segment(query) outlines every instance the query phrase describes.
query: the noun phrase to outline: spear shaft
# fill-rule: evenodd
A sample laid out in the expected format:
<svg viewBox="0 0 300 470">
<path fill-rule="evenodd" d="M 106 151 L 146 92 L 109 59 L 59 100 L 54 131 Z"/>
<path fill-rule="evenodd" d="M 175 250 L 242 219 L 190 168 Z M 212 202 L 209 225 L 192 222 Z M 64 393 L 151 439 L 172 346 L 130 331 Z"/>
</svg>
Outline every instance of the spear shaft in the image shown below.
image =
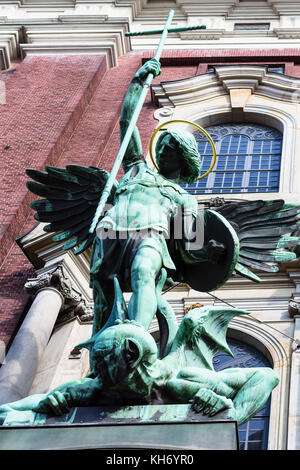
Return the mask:
<svg viewBox="0 0 300 470">
<path fill-rule="evenodd" d="M 102 194 L 90 228 L 89 232 L 93 233 L 97 225 L 109 196 L 126 151 L 140 113 L 152 81 L 154 75 L 150 73 L 147 78 L 143 86 L 142 91 L 131 119 L 123 139 L 118 153 Z M 154 58 L 159 61 L 166 38 L 168 33 L 168 29 L 172 21 L 174 14 L 174 10 L 170 10 L 158 45 L 156 53 Z"/>
</svg>

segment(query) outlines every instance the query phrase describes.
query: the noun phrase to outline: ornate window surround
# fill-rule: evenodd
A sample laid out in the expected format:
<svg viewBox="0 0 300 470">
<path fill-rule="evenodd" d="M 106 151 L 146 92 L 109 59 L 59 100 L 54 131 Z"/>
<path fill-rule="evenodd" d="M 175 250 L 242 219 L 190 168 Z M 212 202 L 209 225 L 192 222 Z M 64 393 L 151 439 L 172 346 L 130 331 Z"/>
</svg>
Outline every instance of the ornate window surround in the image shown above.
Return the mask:
<svg viewBox="0 0 300 470">
<path fill-rule="evenodd" d="M 191 121 L 203 127 L 225 123 L 246 122 L 272 126 L 283 134 L 282 151 L 282 163 L 279 188 L 278 193 L 272 193 L 272 197 L 282 197 L 288 202 L 293 202 L 300 191 L 298 182 L 300 177 L 300 170 L 296 165 L 296 157 L 299 147 L 298 141 L 300 137 L 296 130 L 300 128 L 299 110 L 300 96 L 300 79 L 268 71 L 266 66 L 233 65 L 229 66 L 216 66 L 215 71 L 181 80 L 161 83 L 152 87 L 152 96 L 155 103 L 160 107 L 153 115 L 159 121 L 158 125 L 166 121 L 178 119 Z M 268 193 L 238 194 L 241 199 L 254 199 L 258 197 L 269 198 Z M 191 126 L 186 125 L 186 130 L 195 131 Z"/>
</svg>

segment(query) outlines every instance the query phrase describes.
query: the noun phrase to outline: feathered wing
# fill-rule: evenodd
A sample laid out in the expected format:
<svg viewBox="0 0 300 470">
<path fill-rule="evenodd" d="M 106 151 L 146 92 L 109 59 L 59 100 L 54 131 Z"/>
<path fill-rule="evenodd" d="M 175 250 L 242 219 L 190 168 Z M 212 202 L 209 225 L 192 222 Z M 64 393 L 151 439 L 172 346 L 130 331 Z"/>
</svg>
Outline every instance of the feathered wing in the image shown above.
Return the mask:
<svg viewBox="0 0 300 470">
<path fill-rule="evenodd" d="M 46 167 L 45 172 L 32 169 L 27 169 L 26 174 L 35 181 L 27 181 L 27 188 L 33 193 L 44 198 L 35 201 L 31 203 L 31 207 L 36 211 L 35 218 L 40 222 L 46 222 L 49 223 L 43 227 L 46 232 L 59 232 L 53 236 L 53 241 L 64 241 L 63 249 L 67 250 L 77 246 L 74 254 L 79 254 L 88 248 L 93 242 L 95 234 L 90 234 L 89 230 L 103 190 L 109 175 L 104 169 L 91 166 L 87 167 L 76 165 L 68 165 L 65 169 L 51 166 Z M 115 183 L 107 204 L 111 204 L 117 183 Z"/>
<path fill-rule="evenodd" d="M 296 204 L 285 204 L 283 200 L 275 200 L 267 201 L 257 200 L 255 201 L 234 202 L 213 209 L 226 218 L 235 230 L 238 236 L 240 244 L 240 251 L 238 261 L 235 268 L 235 272 L 254 281 L 260 281 L 259 277 L 251 271 L 251 269 L 260 271 L 271 272 L 278 272 L 278 262 L 294 260 L 297 255 L 288 249 L 293 249 L 300 241 L 300 237 L 294 237 L 289 235 L 299 228 L 299 223 L 300 205 Z"/>
</svg>

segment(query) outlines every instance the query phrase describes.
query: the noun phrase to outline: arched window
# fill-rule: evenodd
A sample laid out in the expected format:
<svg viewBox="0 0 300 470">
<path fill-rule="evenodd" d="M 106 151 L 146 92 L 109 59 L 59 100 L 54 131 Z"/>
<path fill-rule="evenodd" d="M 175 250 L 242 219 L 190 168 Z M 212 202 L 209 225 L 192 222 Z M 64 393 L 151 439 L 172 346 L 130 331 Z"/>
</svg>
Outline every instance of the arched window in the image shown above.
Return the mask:
<svg viewBox="0 0 300 470">
<path fill-rule="evenodd" d="M 206 178 L 200 180 L 193 184 L 182 186 L 189 192 L 193 194 L 208 194 L 252 192 L 275 192 L 279 190 L 279 183 L 282 140 L 282 134 L 277 130 L 271 127 L 255 124 L 243 123 L 239 124 L 225 124 L 207 127 L 206 129 L 215 142 L 217 153 L 217 160 L 213 170 Z M 202 170 L 207 171 L 211 165 L 212 150 L 207 138 L 198 130 L 194 135 L 198 143 L 199 151 L 203 158 Z"/>
<path fill-rule="evenodd" d="M 225 353 L 220 353 L 216 355 L 213 362 L 215 370 L 218 371 L 229 368 L 268 367 L 272 367 L 264 355 L 255 348 L 254 347 L 234 339 L 228 338 L 227 342 L 234 356 L 233 358 Z M 269 426 L 270 408 L 271 398 L 269 398 L 263 408 L 250 420 L 239 427 L 239 432 L 240 450 L 266 450 L 267 448 Z"/>
</svg>

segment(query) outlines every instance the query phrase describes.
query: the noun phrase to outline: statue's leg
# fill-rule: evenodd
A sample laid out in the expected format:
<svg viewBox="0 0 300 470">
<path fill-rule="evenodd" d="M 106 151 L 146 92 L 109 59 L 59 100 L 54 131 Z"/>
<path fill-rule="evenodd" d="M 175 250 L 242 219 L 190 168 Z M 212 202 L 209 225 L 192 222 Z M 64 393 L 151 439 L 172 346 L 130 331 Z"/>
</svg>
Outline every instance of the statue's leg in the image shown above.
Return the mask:
<svg viewBox="0 0 300 470">
<path fill-rule="evenodd" d="M 222 380 L 226 382 L 237 389 L 233 401 L 236 412 L 236 416 L 239 425 L 242 424 L 252 418 L 263 406 L 278 383 L 279 379 L 275 372 L 270 368 L 265 368 L 236 369 L 228 369 L 220 372 Z"/>
<path fill-rule="evenodd" d="M 217 372 L 208 369 L 192 367 L 188 367 L 180 371 L 176 378 L 169 381 L 167 387 L 171 394 L 176 398 L 182 402 L 187 402 L 194 398 L 200 389 L 203 390 L 212 390 L 221 396 L 231 398 L 234 394 L 234 389 L 223 381 Z"/>
<path fill-rule="evenodd" d="M 186 402 L 193 399 L 193 407 L 195 411 L 203 411 L 204 413 L 212 416 L 223 409 L 228 409 L 231 417 L 237 419 L 239 426 L 253 417 L 265 403 L 273 389 L 278 383 L 278 378 L 271 368 L 227 369 L 221 372 L 217 372 L 204 369 L 192 368 L 186 368 L 178 374 L 177 378 L 172 380 L 168 384 L 168 388 L 172 395 L 182 402 Z"/>
<path fill-rule="evenodd" d="M 141 323 L 147 329 L 148 329 L 157 310 L 157 302 L 155 288 L 155 284 L 156 278 L 162 267 L 162 259 L 160 253 L 154 249 L 148 246 L 142 246 L 137 252 L 133 260 L 131 268 L 131 280 L 132 294 L 128 308 L 129 318 Z"/>
<path fill-rule="evenodd" d="M 160 335 L 160 358 L 165 357 L 169 353 L 173 343 L 175 337 L 178 330 L 178 326 L 175 313 L 174 312 L 170 305 L 162 295 L 162 290 L 164 286 L 167 276 L 167 272 L 165 268 L 162 267 L 160 277 L 156 286 L 157 310 L 157 317 L 159 325 Z"/>
<path fill-rule="evenodd" d="M 110 315 L 113 306 L 114 296 L 114 286 L 112 281 L 100 281 L 96 278 L 93 282 L 93 289 L 94 311 L 93 330 L 92 335 L 96 334 L 104 325 L 108 319 Z"/>
</svg>

